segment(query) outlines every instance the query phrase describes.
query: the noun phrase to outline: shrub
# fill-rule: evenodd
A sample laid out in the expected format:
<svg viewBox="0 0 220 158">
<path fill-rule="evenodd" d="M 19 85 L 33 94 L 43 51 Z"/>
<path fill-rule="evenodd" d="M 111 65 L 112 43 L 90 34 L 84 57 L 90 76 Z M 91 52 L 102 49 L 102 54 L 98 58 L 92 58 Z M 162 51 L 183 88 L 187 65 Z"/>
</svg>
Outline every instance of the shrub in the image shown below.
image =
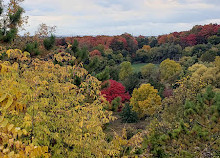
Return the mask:
<svg viewBox="0 0 220 158">
<path fill-rule="evenodd" d="M 112 99 L 111 106 L 111 110 L 114 111 L 118 111 L 120 107 L 121 103 L 121 97 L 116 97 L 113 101 Z"/>
<path fill-rule="evenodd" d="M 132 106 L 131 106 L 127 103 L 126 103 L 124 108 L 123 109 L 121 114 L 121 118 L 123 123 L 134 123 L 138 121 L 138 117 L 136 112 L 132 110 Z"/>
<path fill-rule="evenodd" d="M 121 101 L 124 102 L 125 102 L 125 101 L 130 99 L 130 95 L 126 92 L 125 87 L 120 83 L 114 80 L 109 80 L 102 83 L 105 84 L 107 83 L 105 82 L 109 82 L 109 87 L 106 88 L 101 91 L 102 96 L 103 94 L 106 96 L 104 96 L 107 100 L 108 101 L 111 103 L 112 101 L 113 100 L 118 97 L 121 97 Z"/>
<path fill-rule="evenodd" d="M 26 51 L 30 53 L 32 55 L 30 56 L 35 56 L 40 54 L 39 47 L 38 48 L 38 43 L 36 42 L 31 42 L 33 43 L 28 43 L 25 48 L 24 51 Z"/>
<path fill-rule="evenodd" d="M 51 35 L 50 37 L 44 39 L 43 43 L 45 48 L 45 49 L 49 50 L 52 49 L 55 44 L 55 36 Z"/>
</svg>

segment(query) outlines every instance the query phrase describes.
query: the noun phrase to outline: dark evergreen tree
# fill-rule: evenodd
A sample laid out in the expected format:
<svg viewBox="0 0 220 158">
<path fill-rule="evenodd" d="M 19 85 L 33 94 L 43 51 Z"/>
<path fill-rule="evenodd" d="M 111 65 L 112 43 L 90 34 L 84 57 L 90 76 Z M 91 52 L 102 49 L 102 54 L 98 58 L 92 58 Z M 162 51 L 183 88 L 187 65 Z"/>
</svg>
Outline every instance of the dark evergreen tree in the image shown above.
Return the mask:
<svg viewBox="0 0 220 158">
<path fill-rule="evenodd" d="M 52 49 L 55 44 L 55 37 L 56 36 L 52 35 L 51 36 L 44 39 L 43 43 L 45 48 L 48 50 Z"/>
<path fill-rule="evenodd" d="M 105 81 L 109 79 L 110 79 L 110 73 L 109 75 L 110 70 L 108 66 L 106 66 L 104 70 L 96 75 L 97 79 L 99 79 L 101 81 Z"/>
<path fill-rule="evenodd" d="M 127 103 L 126 102 L 125 106 L 122 111 L 121 116 L 122 122 L 127 123 L 133 123 L 138 121 L 138 117 L 136 112 L 132 110 L 132 106 L 131 106 Z"/>
</svg>

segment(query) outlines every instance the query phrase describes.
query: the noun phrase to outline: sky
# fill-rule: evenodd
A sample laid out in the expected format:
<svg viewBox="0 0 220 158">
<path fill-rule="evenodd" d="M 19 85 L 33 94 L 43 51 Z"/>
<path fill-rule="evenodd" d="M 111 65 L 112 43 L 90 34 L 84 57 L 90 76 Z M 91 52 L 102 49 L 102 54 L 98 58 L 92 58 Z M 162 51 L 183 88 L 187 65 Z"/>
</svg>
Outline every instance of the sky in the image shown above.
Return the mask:
<svg viewBox="0 0 220 158">
<path fill-rule="evenodd" d="M 96 35 L 119 35 L 126 32 L 136 36 L 140 35 L 151 36 L 155 36 L 169 33 L 177 31 L 183 31 L 191 29 L 195 25 L 202 25 L 212 23 L 216 23 L 220 24 L 220 0 L 25 0 L 22 5 L 26 12 L 25 15 L 29 16 L 28 24 L 26 27 L 26 31 L 30 32 L 32 35 L 37 31 L 39 24 L 44 23 L 50 26 L 57 26 L 56 33 L 57 36 Z M 24 32 L 20 32 L 22 35 Z"/>
</svg>

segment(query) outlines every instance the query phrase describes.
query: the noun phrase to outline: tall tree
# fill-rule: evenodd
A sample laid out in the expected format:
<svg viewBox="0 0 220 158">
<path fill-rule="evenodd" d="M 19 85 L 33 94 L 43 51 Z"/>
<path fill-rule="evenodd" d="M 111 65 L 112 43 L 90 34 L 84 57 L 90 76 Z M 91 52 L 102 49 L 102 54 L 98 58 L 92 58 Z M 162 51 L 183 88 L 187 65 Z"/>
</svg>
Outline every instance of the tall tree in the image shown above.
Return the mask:
<svg viewBox="0 0 220 158">
<path fill-rule="evenodd" d="M 160 64 L 160 69 L 159 67 L 160 71 L 161 78 L 163 81 L 167 81 L 167 82 L 176 80 L 177 78 L 180 74 L 182 72 L 182 68 L 180 64 L 174 61 L 174 60 L 167 59 L 165 60 Z"/>
<path fill-rule="evenodd" d="M 129 103 L 133 106 L 133 110 L 137 112 L 138 113 L 140 118 L 141 118 L 147 115 L 151 115 L 150 116 L 156 113 L 160 107 L 161 105 L 161 98 L 158 94 L 158 92 L 154 87 L 149 84 L 143 84 L 137 89 L 135 88 L 133 92 L 132 96 L 130 100 L 131 102 Z"/>
<path fill-rule="evenodd" d="M 0 1 L 0 20 L 1 18 L 0 25 L 0 40 L 4 42 L 11 42 L 17 35 L 19 28 L 22 28 L 22 26 L 26 21 L 27 23 L 27 17 L 22 17 L 23 12 L 24 14 L 24 10 L 20 5 L 20 3 L 24 1 L 22 0 L 10 0 L 7 6 L 4 5 L 4 1 Z"/>
</svg>

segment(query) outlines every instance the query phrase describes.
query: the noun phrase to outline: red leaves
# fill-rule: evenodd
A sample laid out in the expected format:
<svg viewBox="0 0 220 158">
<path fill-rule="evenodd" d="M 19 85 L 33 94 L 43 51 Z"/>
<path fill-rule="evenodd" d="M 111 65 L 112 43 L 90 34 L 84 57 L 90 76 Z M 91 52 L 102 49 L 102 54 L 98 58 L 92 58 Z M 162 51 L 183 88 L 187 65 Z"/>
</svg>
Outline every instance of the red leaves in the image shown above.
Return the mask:
<svg viewBox="0 0 220 158">
<path fill-rule="evenodd" d="M 185 47 L 186 46 L 193 46 L 197 44 L 207 43 L 208 36 L 209 37 L 217 34 L 218 30 L 220 29 L 220 25 L 216 24 L 209 24 L 207 25 L 202 26 L 200 25 L 194 26 L 190 31 L 176 32 L 166 35 L 158 36 L 158 43 L 160 44 L 169 43 L 175 42 Z"/>
<path fill-rule="evenodd" d="M 168 42 L 167 39 L 167 35 L 161 35 L 163 36 L 159 36 L 158 38 L 158 42 L 159 44 L 163 44 L 167 42 Z"/>
<path fill-rule="evenodd" d="M 97 37 L 89 36 L 84 36 L 82 37 L 67 37 L 66 40 L 67 41 L 71 43 L 73 43 L 74 40 L 77 40 L 79 43 L 79 47 L 83 47 L 85 46 L 90 50 L 96 46 L 100 45 L 100 44 L 104 46 L 106 50 L 107 49 L 108 49 L 113 37 L 109 36 L 95 36 Z"/>
<path fill-rule="evenodd" d="M 107 100 L 108 101 L 111 103 L 111 101 L 115 99 L 117 97 L 121 97 L 122 102 L 124 102 L 130 99 L 130 96 L 128 92 L 126 93 L 125 87 L 120 83 L 114 80 L 109 80 L 102 83 L 105 84 L 107 83 L 105 82 L 109 82 L 109 87 L 106 88 L 101 91 L 101 94 L 104 95 L 104 96 Z"/>
<path fill-rule="evenodd" d="M 97 56 L 101 57 L 101 52 L 98 50 L 94 50 L 90 52 L 89 55 L 91 57 Z"/>
<path fill-rule="evenodd" d="M 125 38 L 120 36 L 113 36 L 115 37 L 111 40 L 110 45 L 109 47 L 114 51 L 122 50 L 126 48 L 127 46 L 127 42 Z"/>
<path fill-rule="evenodd" d="M 197 43 L 196 39 L 196 35 L 194 34 L 190 34 L 187 38 L 187 44 L 190 46 L 196 45 Z"/>
</svg>

